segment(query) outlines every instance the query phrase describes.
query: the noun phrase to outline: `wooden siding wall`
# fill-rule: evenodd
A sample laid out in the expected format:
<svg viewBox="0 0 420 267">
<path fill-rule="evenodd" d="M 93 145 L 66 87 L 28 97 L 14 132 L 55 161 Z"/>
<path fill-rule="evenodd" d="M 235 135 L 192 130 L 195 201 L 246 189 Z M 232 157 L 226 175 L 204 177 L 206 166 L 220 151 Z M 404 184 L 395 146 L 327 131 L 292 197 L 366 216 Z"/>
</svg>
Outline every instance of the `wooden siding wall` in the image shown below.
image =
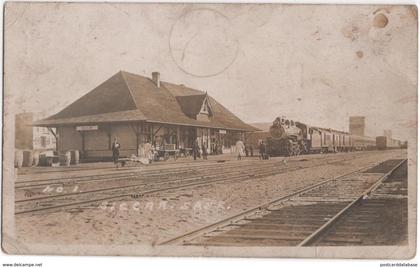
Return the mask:
<svg viewBox="0 0 420 267">
<path fill-rule="evenodd" d="M 137 154 L 139 147 L 148 140 L 152 140 L 153 143 L 158 146 L 163 142 L 175 144 L 179 147 L 190 148 L 196 136 L 200 145 L 206 144 L 208 152 L 211 153 L 211 142 L 217 142 L 224 145 L 225 152 L 232 149 L 238 139 L 242 134 L 238 132 L 228 130 L 226 134 L 219 134 L 219 129 L 213 129 L 170 125 L 156 124 L 132 123 L 134 124 L 99 125 L 98 130 L 77 131 L 75 126 L 58 127 L 58 149 L 61 154 L 70 150 L 77 150 L 81 151 L 85 158 L 110 158 L 112 155 L 111 144 L 116 136 L 121 146 L 120 153 L 121 156 L 129 156 L 132 154 Z"/>
<path fill-rule="evenodd" d="M 59 127 L 57 128 L 58 138 L 58 143 L 57 147 L 59 152 L 65 152 L 69 150 L 82 150 L 82 138 L 80 134 L 76 129 L 76 128 L 72 126 L 67 126 L 69 127 Z"/>
<path fill-rule="evenodd" d="M 85 141 L 85 150 L 89 151 L 90 150 L 108 150 L 109 148 L 109 138 L 106 132 L 102 130 L 97 130 L 93 131 L 85 131 L 84 135 Z"/>
</svg>

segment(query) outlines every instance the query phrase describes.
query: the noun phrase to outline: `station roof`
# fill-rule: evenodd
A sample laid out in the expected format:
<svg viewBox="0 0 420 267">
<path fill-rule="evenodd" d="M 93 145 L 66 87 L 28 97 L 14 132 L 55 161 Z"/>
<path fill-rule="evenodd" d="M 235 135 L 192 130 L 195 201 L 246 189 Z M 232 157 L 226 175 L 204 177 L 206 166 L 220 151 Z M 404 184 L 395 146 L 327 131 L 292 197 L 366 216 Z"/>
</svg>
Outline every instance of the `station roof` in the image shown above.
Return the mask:
<svg viewBox="0 0 420 267">
<path fill-rule="evenodd" d="M 110 123 L 144 121 L 160 123 L 235 130 L 246 131 L 258 131 L 259 129 L 245 123 L 205 92 L 187 87 L 166 82 L 161 82 L 159 87 L 149 78 L 128 72 L 120 71 L 88 93 L 77 100 L 53 116 L 34 122 L 33 126 L 55 127 L 69 125 L 78 125 L 100 123 Z M 199 112 L 205 98 L 207 97 L 212 109 L 212 116 L 209 117 L 209 121 L 198 121 L 192 115 Z"/>
</svg>

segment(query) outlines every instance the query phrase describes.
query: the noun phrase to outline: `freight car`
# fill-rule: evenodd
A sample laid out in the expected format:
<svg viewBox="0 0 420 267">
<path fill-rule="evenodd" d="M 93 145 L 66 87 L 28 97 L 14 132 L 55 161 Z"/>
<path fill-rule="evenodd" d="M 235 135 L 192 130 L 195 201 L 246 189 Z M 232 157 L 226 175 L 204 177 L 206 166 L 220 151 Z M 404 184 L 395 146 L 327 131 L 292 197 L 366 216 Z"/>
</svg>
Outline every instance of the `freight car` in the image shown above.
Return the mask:
<svg viewBox="0 0 420 267">
<path fill-rule="evenodd" d="M 308 140 L 310 140 L 310 151 L 314 153 L 342 152 L 346 152 L 351 151 L 354 149 L 353 145 L 353 141 L 351 135 L 345 132 L 336 130 L 317 127 L 309 127 L 309 131 L 310 135 L 308 136 Z"/>
<path fill-rule="evenodd" d="M 368 150 L 372 150 L 376 149 L 376 139 L 371 137 L 355 135 L 351 135 L 353 142 L 353 150 L 359 151 Z"/>
<path fill-rule="evenodd" d="M 382 150 L 387 149 L 406 148 L 406 142 L 402 142 L 402 141 L 390 138 L 389 138 L 386 136 L 380 136 L 376 137 L 376 148 Z"/>
</svg>

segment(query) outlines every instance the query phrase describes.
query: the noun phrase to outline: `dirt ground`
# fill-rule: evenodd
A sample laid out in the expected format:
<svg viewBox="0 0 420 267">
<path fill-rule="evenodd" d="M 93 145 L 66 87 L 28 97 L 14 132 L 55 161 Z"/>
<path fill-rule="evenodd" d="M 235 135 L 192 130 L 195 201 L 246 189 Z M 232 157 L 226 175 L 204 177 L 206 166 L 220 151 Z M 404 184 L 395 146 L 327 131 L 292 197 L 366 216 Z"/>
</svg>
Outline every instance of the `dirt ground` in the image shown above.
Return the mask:
<svg viewBox="0 0 420 267">
<path fill-rule="evenodd" d="M 104 202 L 99 205 L 50 213 L 21 215 L 15 216 L 17 238 L 22 243 L 61 244 L 132 244 L 147 243 L 156 244 L 168 239 L 233 215 L 239 212 L 280 197 L 301 188 L 344 173 L 392 158 L 401 158 L 405 156 L 404 151 L 383 151 L 385 152 L 370 153 L 345 162 L 310 168 L 263 178 L 243 181 L 222 182 L 215 184 L 191 188 L 156 193 L 135 199 L 131 198 L 124 201 Z"/>
</svg>

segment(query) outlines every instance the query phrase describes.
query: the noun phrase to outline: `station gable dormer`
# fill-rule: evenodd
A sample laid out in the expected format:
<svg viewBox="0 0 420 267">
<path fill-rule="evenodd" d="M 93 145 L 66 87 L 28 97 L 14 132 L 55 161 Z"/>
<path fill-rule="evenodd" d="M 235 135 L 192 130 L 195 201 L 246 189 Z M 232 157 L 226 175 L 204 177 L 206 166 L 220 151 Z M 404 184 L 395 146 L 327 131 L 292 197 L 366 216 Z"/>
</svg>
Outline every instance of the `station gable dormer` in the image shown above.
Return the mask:
<svg viewBox="0 0 420 267">
<path fill-rule="evenodd" d="M 179 103 L 183 112 L 188 116 L 199 121 L 210 121 L 210 119 L 213 115 L 213 109 L 211 105 L 210 100 L 207 93 L 199 95 L 192 95 L 182 96 L 176 97 Z"/>
<path fill-rule="evenodd" d="M 206 94 L 202 104 L 200 111 L 196 116 L 196 119 L 200 121 L 209 121 L 209 117 L 213 116 L 213 112 L 212 109 L 207 93 Z"/>
</svg>

